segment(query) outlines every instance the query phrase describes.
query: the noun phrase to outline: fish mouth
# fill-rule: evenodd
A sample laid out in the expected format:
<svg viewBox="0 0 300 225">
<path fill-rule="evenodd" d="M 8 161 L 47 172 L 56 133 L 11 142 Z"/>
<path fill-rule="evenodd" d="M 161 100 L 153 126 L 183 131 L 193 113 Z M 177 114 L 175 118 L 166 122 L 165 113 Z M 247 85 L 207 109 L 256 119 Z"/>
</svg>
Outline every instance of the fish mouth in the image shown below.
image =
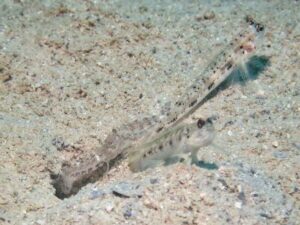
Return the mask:
<svg viewBox="0 0 300 225">
<path fill-rule="evenodd" d="M 255 52 L 256 47 L 254 42 L 248 42 L 244 44 L 241 46 L 243 48 L 244 54 L 249 54 L 253 52 L 254 50 Z"/>
</svg>

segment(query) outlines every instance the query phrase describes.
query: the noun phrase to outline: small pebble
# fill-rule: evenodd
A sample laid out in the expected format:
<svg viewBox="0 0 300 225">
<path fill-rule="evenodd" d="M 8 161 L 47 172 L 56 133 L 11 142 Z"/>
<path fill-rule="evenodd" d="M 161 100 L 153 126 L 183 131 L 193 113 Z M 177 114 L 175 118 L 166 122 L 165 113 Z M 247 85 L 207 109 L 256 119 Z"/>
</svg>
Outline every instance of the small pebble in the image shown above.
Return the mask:
<svg viewBox="0 0 300 225">
<path fill-rule="evenodd" d="M 55 146 L 58 151 L 61 151 L 69 147 L 69 145 L 65 143 L 64 139 L 61 137 L 57 137 L 53 138 L 51 142 L 53 146 Z"/>
<path fill-rule="evenodd" d="M 215 18 L 215 13 L 212 11 L 206 11 L 204 14 L 204 19 L 206 20 L 210 20 Z"/>
<path fill-rule="evenodd" d="M 94 188 L 91 193 L 91 195 L 90 199 L 95 199 L 99 197 L 101 197 L 105 195 L 105 192 L 101 190 L 99 190 L 96 188 Z"/>
<path fill-rule="evenodd" d="M 220 178 L 219 180 L 218 178 L 219 183 L 219 187 L 221 190 L 225 190 L 229 188 L 228 185 L 225 180 Z"/>
<path fill-rule="evenodd" d="M 39 225 L 43 225 L 47 223 L 46 222 L 45 220 L 38 219 L 40 220 L 35 221 L 35 224 Z"/>
<path fill-rule="evenodd" d="M 128 218 L 132 217 L 132 209 L 131 208 L 127 208 L 123 214 L 124 218 L 128 219 Z"/>
<path fill-rule="evenodd" d="M 278 141 L 274 141 L 273 143 L 272 141 L 272 146 L 275 148 L 277 148 L 279 145 Z"/>
<path fill-rule="evenodd" d="M 265 213 L 261 213 L 259 214 L 262 218 L 263 217 L 267 219 L 271 219 L 273 217 Z"/>
<path fill-rule="evenodd" d="M 241 209 L 242 207 L 242 202 L 235 202 L 235 204 L 234 204 L 236 208 Z"/>
<path fill-rule="evenodd" d="M 273 156 L 278 159 L 283 159 L 287 158 L 288 154 L 287 156 L 287 153 L 279 151 L 277 151 L 273 153 Z"/>
<path fill-rule="evenodd" d="M 105 208 L 105 209 L 107 212 L 111 212 L 114 208 L 115 207 L 111 204 L 108 204 Z"/>
<path fill-rule="evenodd" d="M 156 178 L 151 178 L 150 181 L 151 184 L 155 184 L 159 182 L 160 181 Z"/>
<path fill-rule="evenodd" d="M 120 182 L 112 187 L 113 194 L 114 194 L 120 197 L 141 197 L 143 194 L 143 188 L 140 184 L 134 183 L 124 182 Z"/>
<path fill-rule="evenodd" d="M 293 145 L 294 146 L 299 150 L 300 150 L 300 143 L 298 142 L 294 142 Z"/>
<path fill-rule="evenodd" d="M 159 208 L 159 204 L 155 201 L 149 198 L 145 198 L 143 202 L 144 206 L 150 209 L 158 210 Z"/>
<path fill-rule="evenodd" d="M 265 91 L 263 90 L 258 90 L 256 94 L 258 98 L 259 97 L 264 97 L 265 95 Z"/>
</svg>

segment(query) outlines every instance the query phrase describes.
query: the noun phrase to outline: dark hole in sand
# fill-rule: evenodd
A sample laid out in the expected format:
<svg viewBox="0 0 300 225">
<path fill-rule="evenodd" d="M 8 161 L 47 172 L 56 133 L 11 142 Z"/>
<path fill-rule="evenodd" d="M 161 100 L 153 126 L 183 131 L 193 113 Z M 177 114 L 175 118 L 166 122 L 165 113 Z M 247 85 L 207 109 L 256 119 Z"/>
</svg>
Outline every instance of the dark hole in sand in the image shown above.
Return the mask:
<svg viewBox="0 0 300 225">
<path fill-rule="evenodd" d="M 55 196 L 59 198 L 59 199 L 63 199 L 71 197 L 73 195 L 77 194 L 80 190 L 80 189 L 90 183 L 94 183 L 100 179 L 107 173 L 109 168 L 112 168 L 118 164 L 123 157 L 121 153 L 109 162 L 109 166 L 108 169 L 106 164 L 92 171 L 86 176 L 84 176 L 72 183 L 72 185 L 71 189 L 67 192 L 63 191 L 65 190 L 64 185 L 64 179 L 68 178 L 64 178 L 62 174 L 50 174 L 50 177 L 52 181 L 51 183 L 55 189 Z"/>
</svg>

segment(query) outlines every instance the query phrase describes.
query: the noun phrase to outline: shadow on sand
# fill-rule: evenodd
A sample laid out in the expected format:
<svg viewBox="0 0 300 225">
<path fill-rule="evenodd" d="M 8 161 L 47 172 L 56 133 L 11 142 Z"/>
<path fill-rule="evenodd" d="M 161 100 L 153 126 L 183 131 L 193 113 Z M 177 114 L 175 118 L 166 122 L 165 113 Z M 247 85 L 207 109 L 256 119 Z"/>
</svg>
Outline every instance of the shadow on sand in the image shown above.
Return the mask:
<svg viewBox="0 0 300 225">
<path fill-rule="evenodd" d="M 249 61 L 246 64 L 244 69 L 240 67 L 239 67 L 233 71 L 223 83 L 214 91 L 209 95 L 207 97 L 204 101 L 206 101 L 211 98 L 212 98 L 216 95 L 221 91 L 224 90 L 230 86 L 234 84 L 246 85 L 246 83 L 250 80 L 256 80 L 263 71 L 269 66 L 270 66 L 270 61 L 268 57 L 264 56 L 258 56 L 254 55 L 256 56 L 251 57 Z"/>
</svg>

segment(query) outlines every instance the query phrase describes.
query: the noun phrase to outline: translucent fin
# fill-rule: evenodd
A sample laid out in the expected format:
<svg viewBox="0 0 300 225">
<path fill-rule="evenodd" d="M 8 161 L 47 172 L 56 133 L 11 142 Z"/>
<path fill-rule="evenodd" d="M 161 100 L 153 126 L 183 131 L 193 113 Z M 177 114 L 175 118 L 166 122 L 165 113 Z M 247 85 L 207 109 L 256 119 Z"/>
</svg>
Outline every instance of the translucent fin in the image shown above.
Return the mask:
<svg viewBox="0 0 300 225">
<path fill-rule="evenodd" d="M 150 168 L 158 167 L 159 166 L 163 166 L 165 162 L 164 160 L 145 160 L 145 162 L 143 164 L 143 170 Z"/>
</svg>

